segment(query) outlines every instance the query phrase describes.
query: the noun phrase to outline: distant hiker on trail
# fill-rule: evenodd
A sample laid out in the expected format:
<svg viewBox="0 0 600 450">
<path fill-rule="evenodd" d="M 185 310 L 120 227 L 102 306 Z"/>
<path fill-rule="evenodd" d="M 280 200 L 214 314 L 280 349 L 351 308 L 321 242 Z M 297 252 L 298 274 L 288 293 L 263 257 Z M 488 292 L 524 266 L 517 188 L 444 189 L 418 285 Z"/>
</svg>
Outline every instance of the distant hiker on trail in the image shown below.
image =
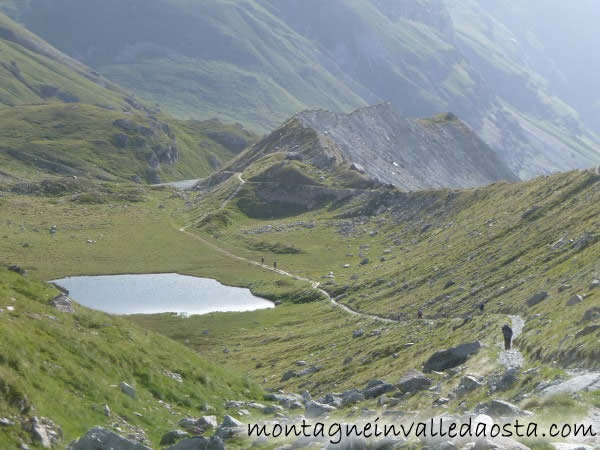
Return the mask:
<svg viewBox="0 0 600 450">
<path fill-rule="evenodd" d="M 485 304 L 481 303 L 479 305 L 479 310 L 482 314 L 484 311 L 484 305 Z"/>
<path fill-rule="evenodd" d="M 261 263 L 263 266 L 265 261 L 264 257 L 261 257 Z"/>
<path fill-rule="evenodd" d="M 511 349 L 511 343 L 513 334 L 513 330 L 511 328 L 508 324 L 505 324 L 502 328 L 502 332 L 504 337 L 505 349 L 507 351 Z"/>
<path fill-rule="evenodd" d="M 276 271 L 277 267 L 277 262 L 275 261 L 274 260 L 273 265 L 273 266 Z"/>
<path fill-rule="evenodd" d="M 417 318 L 419 319 L 423 319 L 423 313 L 422 309 L 419 309 L 417 314 Z"/>
</svg>

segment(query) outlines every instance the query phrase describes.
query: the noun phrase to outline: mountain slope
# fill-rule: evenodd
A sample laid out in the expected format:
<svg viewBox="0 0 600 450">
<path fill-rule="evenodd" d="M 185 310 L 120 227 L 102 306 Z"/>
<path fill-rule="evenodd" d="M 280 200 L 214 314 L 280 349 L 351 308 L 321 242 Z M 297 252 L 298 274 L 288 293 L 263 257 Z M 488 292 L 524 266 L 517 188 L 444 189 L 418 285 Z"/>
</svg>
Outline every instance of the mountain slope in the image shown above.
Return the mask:
<svg viewBox="0 0 600 450">
<path fill-rule="evenodd" d="M 288 0 L 262 2 L 213 0 L 205 2 L 181 2 L 174 0 L 136 0 L 124 6 L 120 1 L 33 0 L 18 15 L 24 23 L 70 55 L 80 59 L 145 98 L 161 102 L 171 112 L 183 117 L 215 117 L 240 121 L 262 131 L 270 130 L 291 115 L 305 109 L 325 109 L 342 112 L 388 99 L 403 114 L 414 117 L 434 115 L 442 111 L 453 111 L 466 121 L 522 179 L 551 171 L 594 166 L 600 161 L 600 149 L 595 136 L 587 130 L 572 107 L 547 88 L 539 75 L 523 64 L 515 52 L 503 52 L 510 39 L 484 39 L 488 22 L 480 22 L 480 4 L 428 0 L 398 2 L 390 0 L 338 0 L 329 2 Z M 482 65 L 480 54 L 484 59 L 499 58 L 502 63 Z M 471 38 L 476 32 L 475 47 Z"/>
<path fill-rule="evenodd" d="M 323 111 L 306 111 L 298 114 L 280 128 L 241 154 L 227 166 L 224 170 L 243 171 L 257 160 L 273 153 L 285 154 L 288 160 L 298 160 L 322 170 L 330 171 L 354 169 L 381 183 L 391 184 L 406 190 L 446 187 L 469 187 L 478 186 L 501 180 L 515 180 L 514 176 L 505 164 L 466 125 L 451 114 L 442 115 L 428 119 L 412 119 L 403 117 L 388 102 L 380 105 L 360 109 L 346 115 Z"/>
<path fill-rule="evenodd" d="M 12 180 L 28 180 L 51 176 L 81 176 L 116 181 L 156 182 L 207 175 L 224 163 L 254 140 L 255 136 L 236 125 L 226 125 L 216 121 L 180 121 L 160 113 L 159 109 L 146 106 L 84 65 L 63 54 L 4 15 L 0 14 L 0 53 L 5 56 L 0 63 L 0 120 L 3 125 L 0 129 L 0 147 L 1 177 Z"/>
<path fill-rule="evenodd" d="M 9 417 L 14 426 L 0 426 L 0 448 L 15 448 L 21 441 L 30 444 L 31 437 L 21 429 L 21 421 L 35 415 L 49 418 L 63 429 L 64 438 L 57 444 L 57 448 L 64 448 L 73 439 L 84 434 L 91 426 L 120 427 L 122 434 L 133 433 L 140 437 L 146 437 L 151 444 L 157 445 L 162 435 L 175 427 L 178 420 L 189 415 L 199 415 L 210 405 L 215 413 L 222 414 L 226 398 L 262 398 L 260 390 L 243 377 L 209 363 L 181 345 L 133 325 L 129 321 L 76 306 L 74 313 L 61 313 L 48 304 L 59 292 L 52 286 L 17 275 L 2 268 L 0 272 L 0 375 L 0 417 Z M 123 380 L 136 388 L 135 398 L 131 398 L 121 392 L 118 386 Z M 183 382 L 179 382 L 172 377 L 174 373 L 181 374 Z M 109 405 L 111 417 L 105 416 L 104 405 Z"/>
</svg>

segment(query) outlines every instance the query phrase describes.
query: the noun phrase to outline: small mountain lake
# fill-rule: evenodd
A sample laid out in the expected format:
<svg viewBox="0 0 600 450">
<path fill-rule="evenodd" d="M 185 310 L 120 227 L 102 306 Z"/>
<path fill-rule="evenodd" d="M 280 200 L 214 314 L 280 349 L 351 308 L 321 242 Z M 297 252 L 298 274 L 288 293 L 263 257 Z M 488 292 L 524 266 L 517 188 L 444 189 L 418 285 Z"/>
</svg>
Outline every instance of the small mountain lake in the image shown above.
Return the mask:
<svg viewBox="0 0 600 450">
<path fill-rule="evenodd" d="M 112 314 L 122 315 L 135 314 L 151 314 L 171 312 L 190 315 L 206 314 L 213 312 L 241 312 L 275 307 L 272 302 L 253 295 L 248 289 L 226 286 L 212 279 L 202 278 L 169 273 L 165 274 L 87 276 L 69 277 L 52 281 L 69 292 L 69 297 L 84 306 Z"/>
</svg>

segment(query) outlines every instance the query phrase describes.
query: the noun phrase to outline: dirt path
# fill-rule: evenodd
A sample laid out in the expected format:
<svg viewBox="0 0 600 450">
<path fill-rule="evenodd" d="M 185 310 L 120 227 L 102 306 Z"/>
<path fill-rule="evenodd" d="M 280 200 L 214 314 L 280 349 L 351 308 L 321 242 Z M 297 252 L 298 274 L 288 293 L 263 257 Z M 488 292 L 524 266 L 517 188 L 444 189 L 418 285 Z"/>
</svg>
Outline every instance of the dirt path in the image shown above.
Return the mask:
<svg viewBox="0 0 600 450">
<path fill-rule="evenodd" d="M 316 290 L 326 297 L 331 304 L 349 314 L 386 323 L 398 323 L 399 321 L 371 314 L 367 314 L 356 311 L 349 307 L 338 302 L 333 298 L 326 291 L 320 287 L 320 283 L 316 281 L 279 269 L 266 265 L 261 263 L 235 254 L 197 235 L 187 231 L 191 224 L 178 229 L 179 231 L 219 252 L 224 255 L 236 260 L 248 263 L 293 279 L 310 283 L 312 288 Z M 219 210 L 224 209 L 239 192 L 245 183 L 241 173 L 237 173 L 236 175 L 240 183 L 236 189 L 221 203 Z M 209 214 L 207 214 L 199 219 L 201 220 Z"/>
<path fill-rule="evenodd" d="M 503 350 L 499 356 L 498 363 L 503 365 L 507 368 L 518 368 L 522 367 L 524 363 L 524 359 L 522 354 L 518 349 L 513 347 L 508 351 Z M 522 332 L 524 325 L 524 320 L 519 316 L 508 316 L 511 318 L 513 334 L 513 340 L 517 338 Z M 503 343 L 500 344 L 502 347 Z"/>
</svg>

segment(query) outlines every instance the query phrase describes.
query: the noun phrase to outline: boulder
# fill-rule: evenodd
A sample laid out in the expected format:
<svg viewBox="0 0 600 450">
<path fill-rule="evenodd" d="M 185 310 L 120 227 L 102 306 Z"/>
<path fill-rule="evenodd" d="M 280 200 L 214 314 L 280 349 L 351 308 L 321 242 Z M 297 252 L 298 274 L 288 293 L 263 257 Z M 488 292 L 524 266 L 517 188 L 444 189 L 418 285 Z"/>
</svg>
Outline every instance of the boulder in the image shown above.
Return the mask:
<svg viewBox="0 0 600 450">
<path fill-rule="evenodd" d="M 207 450 L 209 441 L 207 438 L 200 436 L 196 436 L 182 440 L 176 444 L 172 446 L 167 448 L 166 450 Z"/>
<path fill-rule="evenodd" d="M 570 297 L 566 304 L 568 305 L 566 306 L 572 306 L 583 302 L 583 297 L 580 295 L 574 295 Z"/>
<path fill-rule="evenodd" d="M 352 389 L 342 393 L 342 406 L 346 406 L 354 404 L 365 400 L 364 394 L 360 391 L 356 389 Z"/>
<path fill-rule="evenodd" d="M 594 332 L 600 331 L 600 324 L 598 325 L 593 325 L 587 326 L 584 328 L 580 330 L 575 334 L 575 338 L 577 338 L 591 334 L 596 333 Z"/>
<path fill-rule="evenodd" d="M 475 377 L 471 375 L 465 375 L 460 381 L 454 393 L 458 396 L 462 396 L 475 390 L 483 386 L 483 384 Z"/>
<path fill-rule="evenodd" d="M 593 279 L 591 283 L 589 289 L 591 290 L 596 288 L 600 286 L 600 280 L 598 279 Z"/>
<path fill-rule="evenodd" d="M 87 432 L 86 435 L 70 443 L 66 450 L 95 450 L 102 449 L 125 450 L 151 450 L 150 448 L 140 443 L 125 438 L 109 430 L 102 427 L 94 427 Z"/>
<path fill-rule="evenodd" d="M 280 380 L 280 382 L 284 382 L 292 378 L 297 376 L 297 375 L 296 371 L 291 370 L 287 370 L 282 376 Z"/>
<path fill-rule="evenodd" d="M 20 275 L 25 275 L 26 272 L 25 269 L 24 269 L 17 265 L 10 265 L 9 267 L 8 265 L 8 270 L 16 273 Z"/>
<path fill-rule="evenodd" d="M 600 319 L 600 307 L 593 307 L 585 311 L 585 312 L 582 319 L 583 322 Z"/>
<path fill-rule="evenodd" d="M 362 392 L 366 399 L 372 398 L 376 398 L 386 393 L 396 390 L 396 387 L 392 385 L 381 380 L 370 380 L 366 387 Z"/>
<path fill-rule="evenodd" d="M 519 378 L 520 369 L 516 367 L 509 367 L 505 372 L 498 376 L 494 377 L 490 377 L 489 384 L 492 391 L 505 391 L 509 389 L 514 386 L 517 382 Z"/>
<path fill-rule="evenodd" d="M 221 427 L 230 428 L 242 427 L 245 425 L 244 424 L 236 419 L 229 415 L 225 415 L 222 422 Z"/>
<path fill-rule="evenodd" d="M 161 439 L 160 444 L 164 446 L 169 445 L 175 444 L 178 441 L 190 435 L 186 432 L 181 430 L 174 430 L 164 434 Z"/>
<path fill-rule="evenodd" d="M 201 416 L 196 422 L 197 427 L 198 427 L 205 430 L 217 428 L 218 425 L 216 416 L 212 415 L 208 416 Z"/>
<path fill-rule="evenodd" d="M 316 418 L 329 413 L 337 409 L 333 406 L 324 404 L 314 401 L 310 401 L 306 403 L 305 410 L 305 418 Z"/>
<path fill-rule="evenodd" d="M 424 364 L 423 368 L 424 372 L 429 373 L 433 371 L 442 371 L 453 368 L 465 363 L 471 356 L 478 353 L 481 347 L 480 342 L 476 341 L 474 342 L 466 343 L 444 350 L 434 353 Z"/>
<path fill-rule="evenodd" d="M 544 300 L 548 297 L 548 293 L 545 291 L 540 291 L 529 298 L 526 303 L 528 307 L 532 307 L 538 304 Z"/>
<path fill-rule="evenodd" d="M 399 381 L 397 385 L 398 385 L 399 389 L 406 393 L 412 393 L 428 389 L 432 384 L 432 380 L 428 378 L 422 373 L 414 369 L 410 369 Z"/>
<path fill-rule="evenodd" d="M 14 426 L 14 422 L 7 418 L 0 418 L 0 427 L 7 427 Z"/>
<path fill-rule="evenodd" d="M 518 406 L 502 400 L 494 399 L 488 402 L 478 404 L 475 408 L 475 412 L 479 414 L 484 414 L 493 417 L 510 417 L 519 416 L 523 414 L 523 413 Z"/>
<path fill-rule="evenodd" d="M 39 418 L 35 416 L 25 421 L 22 425 L 23 429 L 29 433 L 33 441 L 39 443 L 40 446 L 44 448 L 51 448 L 57 444 L 62 438 L 62 431 L 60 427 L 52 422 L 51 420 L 43 417 Z"/>
<path fill-rule="evenodd" d="M 121 392 L 130 397 L 134 399 L 136 398 L 136 389 L 132 386 L 124 382 L 121 382 L 120 385 Z"/>
<path fill-rule="evenodd" d="M 362 174 L 366 174 L 366 171 L 362 165 L 358 163 L 352 163 L 350 166 L 350 170 L 353 170 L 358 172 Z"/>
<path fill-rule="evenodd" d="M 353 337 L 356 338 L 362 337 L 364 334 L 364 330 L 362 329 L 358 329 L 353 332 Z"/>
<path fill-rule="evenodd" d="M 71 300 L 66 293 L 62 293 L 57 296 L 50 301 L 50 305 L 55 308 L 59 311 L 67 313 L 73 313 L 74 309 Z"/>
<path fill-rule="evenodd" d="M 319 365 L 315 366 L 308 367 L 302 370 L 297 372 L 296 375 L 298 377 L 309 375 L 315 373 L 319 371 L 324 367 L 322 366 L 317 366 Z"/>
<path fill-rule="evenodd" d="M 319 404 L 320 403 L 325 404 L 339 408 L 343 405 L 343 399 L 340 394 L 334 394 L 330 393 L 318 399 Z"/>
</svg>

